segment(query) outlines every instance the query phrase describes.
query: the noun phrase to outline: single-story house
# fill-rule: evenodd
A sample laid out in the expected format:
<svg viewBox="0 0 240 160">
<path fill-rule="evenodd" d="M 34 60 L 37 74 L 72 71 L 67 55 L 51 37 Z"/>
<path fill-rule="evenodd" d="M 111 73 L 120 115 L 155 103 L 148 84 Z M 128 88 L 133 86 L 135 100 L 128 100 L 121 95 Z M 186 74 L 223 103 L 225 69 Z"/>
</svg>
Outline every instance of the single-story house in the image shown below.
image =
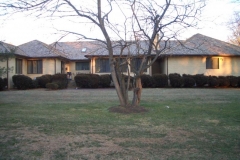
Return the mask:
<svg viewBox="0 0 240 160">
<path fill-rule="evenodd" d="M 13 71 L 3 76 L 8 77 L 9 83 L 9 87 L 13 86 L 12 78 L 11 77 L 16 74 L 23 74 L 33 78 L 46 74 L 67 73 L 71 73 L 72 79 L 76 74 L 83 73 L 106 74 L 110 73 L 109 61 L 107 56 L 108 52 L 106 48 L 102 46 L 99 42 L 95 41 L 62 42 L 58 42 L 48 45 L 39 41 L 35 40 L 24 44 L 16 46 L 1 42 L 0 45 L 0 54 L 13 49 L 15 56 L 6 62 L 0 62 L 0 67 L 13 67 Z M 153 75 L 154 74 L 168 74 L 172 73 L 187 74 L 201 74 L 219 76 L 226 76 L 231 75 L 236 76 L 240 76 L 240 47 L 232 44 L 199 34 L 197 34 L 184 41 L 168 41 L 166 50 L 161 54 L 153 65 L 145 71 L 145 74 Z M 118 45 L 114 48 L 114 56 L 119 57 L 119 56 L 125 57 L 130 54 L 136 54 L 136 52 L 143 55 L 148 45 L 145 41 L 140 41 L 137 48 L 133 43 L 128 49 L 124 49 L 120 56 L 120 47 L 117 47 Z M 130 64 L 139 65 L 138 59 L 134 62 L 130 62 Z M 152 57 L 148 58 L 149 63 L 155 55 L 152 52 Z M 161 48 L 163 43 L 160 43 L 160 50 Z"/>
</svg>

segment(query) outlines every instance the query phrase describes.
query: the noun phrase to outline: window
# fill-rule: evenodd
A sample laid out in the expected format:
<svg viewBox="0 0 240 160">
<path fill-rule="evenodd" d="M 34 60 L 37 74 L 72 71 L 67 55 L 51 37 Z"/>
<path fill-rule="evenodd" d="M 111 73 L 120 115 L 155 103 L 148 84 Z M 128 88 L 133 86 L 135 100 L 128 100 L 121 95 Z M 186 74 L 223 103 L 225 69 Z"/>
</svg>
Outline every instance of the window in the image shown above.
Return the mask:
<svg viewBox="0 0 240 160">
<path fill-rule="evenodd" d="M 219 58 L 207 58 L 206 61 L 206 69 L 219 69 Z"/>
<path fill-rule="evenodd" d="M 89 62 L 76 62 L 76 67 L 75 65 L 76 70 L 89 70 Z"/>
<path fill-rule="evenodd" d="M 16 59 L 16 74 L 22 74 L 22 59 Z"/>
<path fill-rule="evenodd" d="M 31 60 L 27 61 L 27 73 L 30 74 L 42 74 L 42 60 Z"/>
<path fill-rule="evenodd" d="M 99 73 L 110 72 L 110 67 L 109 60 L 107 59 L 96 59 L 96 66 L 95 70 L 96 68 L 96 73 Z"/>
<path fill-rule="evenodd" d="M 120 72 L 127 72 L 128 67 L 128 63 L 126 62 L 127 60 L 122 58 L 120 59 L 117 58 L 116 61 L 118 62 L 120 63 L 118 63 L 120 67 L 118 68 L 120 68 Z M 120 60 L 120 61 L 119 62 L 119 60 Z"/>
<path fill-rule="evenodd" d="M 140 58 L 134 58 L 136 59 L 132 59 L 131 62 L 131 71 L 138 70 L 139 69 L 142 62 L 142 59 Z M 145 69 L 144 72 L 147 72 L 147 69 Z"/>
</svg>

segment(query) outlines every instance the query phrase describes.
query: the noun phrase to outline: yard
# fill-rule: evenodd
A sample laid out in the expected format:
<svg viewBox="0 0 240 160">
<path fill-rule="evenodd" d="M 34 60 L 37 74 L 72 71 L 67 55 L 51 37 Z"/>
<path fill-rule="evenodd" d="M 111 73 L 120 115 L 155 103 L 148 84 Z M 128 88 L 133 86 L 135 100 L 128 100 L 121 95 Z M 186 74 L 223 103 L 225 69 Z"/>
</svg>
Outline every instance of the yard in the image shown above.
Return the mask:
<svg viewBox="0 0 240 160">
<path fill-rule="evenodd" d="M 0 92 L 0 159 L 16 159 L 67 160 L 81 159 L 92 160 L 99 159 L 106 160 L 118 159 L 127 160 L 192 159 L 233 160 L 240 159 L 240 89 L 162 89 L 144 89 L 142 99 L 141 105 L 148 109 L 148 112 L 139 114 L 129 114 L 109 113 L 108 108 L 118 104 L 116 93 L 114 89 L 88 89 L 47 91 L 43 89 L 19 91 L 8 91 Z"/>
</svg>

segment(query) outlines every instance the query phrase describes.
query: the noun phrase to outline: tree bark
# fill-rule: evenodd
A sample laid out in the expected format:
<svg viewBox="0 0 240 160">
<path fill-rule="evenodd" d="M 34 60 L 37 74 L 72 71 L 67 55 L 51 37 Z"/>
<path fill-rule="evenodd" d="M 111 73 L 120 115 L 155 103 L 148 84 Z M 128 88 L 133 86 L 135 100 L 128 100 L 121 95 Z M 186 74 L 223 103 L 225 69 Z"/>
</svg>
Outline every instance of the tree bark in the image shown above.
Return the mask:
<svg viewBox="0 0 240 160">
<path fill-rule="evenodd" d="M 141 80 L 140 76 L 137 76 L 135 82 L 135 88 L 133 90 L 133 94 L 132 107 L 138 107 L 141 99 L 142 87 Z"/>
</svg>

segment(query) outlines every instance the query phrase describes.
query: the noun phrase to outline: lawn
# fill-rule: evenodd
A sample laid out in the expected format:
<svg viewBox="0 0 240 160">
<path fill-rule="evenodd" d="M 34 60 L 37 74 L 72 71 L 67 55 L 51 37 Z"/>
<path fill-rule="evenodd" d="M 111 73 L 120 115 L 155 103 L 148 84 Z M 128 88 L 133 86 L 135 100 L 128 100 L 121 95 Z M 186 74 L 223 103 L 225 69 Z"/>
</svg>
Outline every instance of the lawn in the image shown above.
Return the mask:
<svg viewBox="0 0 240 160">
<path fill-rule="evenodd" d="M 97 159 L 108 160 L 118 159 L 127 160 L 157 160 L 161 159 L 178 160 L 178 159 L 235 160 L 240 159 L 240 89 L 144 89 L 143 92 L 141 105 L 150 110 L 146 113 L 134 114 L 128 114 L 110 113 L 107 108 L 118 105 L 117 95 L 114 89 L 88 89 L 47 91 L 43 89 L 36 90 L 14 91 L 8 91 L 0 92 L 0 159 L 15 159 L 19 160 L 23 159 L 60 160 L 71 160 L 78 159 L 93 160 Z"/>
</svg>

